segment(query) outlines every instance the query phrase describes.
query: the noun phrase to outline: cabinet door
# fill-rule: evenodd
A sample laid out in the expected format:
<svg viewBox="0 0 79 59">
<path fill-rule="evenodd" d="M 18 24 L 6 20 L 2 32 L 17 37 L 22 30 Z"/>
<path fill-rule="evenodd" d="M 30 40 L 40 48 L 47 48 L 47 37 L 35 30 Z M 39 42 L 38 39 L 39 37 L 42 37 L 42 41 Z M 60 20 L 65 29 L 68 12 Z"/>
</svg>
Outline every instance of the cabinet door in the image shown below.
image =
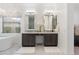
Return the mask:
<svg viewBox="0 0 79 59">
<path fill-rule="evenodd" d="M 28 36 L 26 34 L 22 34 L 22 46 L 24 47 L 29 45 Z"/>
<path fill-rule="evenodd" d="M 28 36 L 28 42 L 29 46 L 35 46 L 35 36 L 30 34 Z"/>
<path fill-rule="evenodd" d="M 23 34 L 22 37 L 22 46 L 28 47 L 33 46 L 35 46 L 35 36 L 33 35 L 27 34 Z"/>
<path fill-rule="evenodd" d="M 44 37 L 44 45 L 47 46 L 57 46 L 58 42 L 58 35 L 56 34 L 46 34 Z"/>
</svg>

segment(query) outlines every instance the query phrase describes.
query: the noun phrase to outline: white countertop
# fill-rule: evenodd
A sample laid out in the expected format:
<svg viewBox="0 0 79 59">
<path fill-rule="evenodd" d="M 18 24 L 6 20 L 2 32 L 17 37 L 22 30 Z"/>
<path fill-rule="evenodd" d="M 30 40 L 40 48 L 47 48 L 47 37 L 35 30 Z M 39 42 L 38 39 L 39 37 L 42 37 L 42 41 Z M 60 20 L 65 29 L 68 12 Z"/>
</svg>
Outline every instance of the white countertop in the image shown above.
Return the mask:
<svg viewBox="0 0 79 59">
<path fill-rule="evenodd" d="M 23 32 L 23 34 L 57 34 L 59 32 Z"/>
</svg>

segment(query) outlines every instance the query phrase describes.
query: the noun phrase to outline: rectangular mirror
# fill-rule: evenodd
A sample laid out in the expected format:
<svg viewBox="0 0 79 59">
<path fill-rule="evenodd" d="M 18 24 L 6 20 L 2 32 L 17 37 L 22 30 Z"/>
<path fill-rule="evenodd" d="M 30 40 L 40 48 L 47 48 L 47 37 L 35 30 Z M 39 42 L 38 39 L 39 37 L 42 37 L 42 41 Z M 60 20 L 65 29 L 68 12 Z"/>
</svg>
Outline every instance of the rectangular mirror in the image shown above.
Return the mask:
<svg viewBox="0 0 79 59">
<path fill-rule="evenodd" d="M 52 30 L 56 29 L 57 23 L 57 15 L 44 15 L 44 23 L 45 31 L 54 31 Z"/>
<path fill-rule="evenodd" d="M 34 29 L 34 15 L 29 15 L 28 18 L 29 16 L 28 23 L 28 29 Z"/>
</svg>

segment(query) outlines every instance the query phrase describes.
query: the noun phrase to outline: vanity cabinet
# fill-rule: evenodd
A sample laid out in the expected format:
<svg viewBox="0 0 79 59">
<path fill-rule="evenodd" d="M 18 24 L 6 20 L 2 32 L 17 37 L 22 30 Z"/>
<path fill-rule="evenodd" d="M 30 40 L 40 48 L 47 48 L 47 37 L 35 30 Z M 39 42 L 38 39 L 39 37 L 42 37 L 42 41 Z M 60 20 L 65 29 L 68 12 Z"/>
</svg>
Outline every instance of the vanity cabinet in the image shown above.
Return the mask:
<svg viewBox="0 0 79 59">
<path fill-rule="evenodd" d="M 30 34 L 22 34 L 22 46 L 25 47 L 30 47 L 35 46 L 35 36 Z"/>
<path fill-rule="evenodd" d="M 48 34 L 44 35 L 44 46 L 57 46 L 58 42 L 58 34 Z"/>
<path fill-rule="evenodd" d="M 22 46 L 25 47 L 31 47 L 36 45 L 36 36 L 40 36 L 40 35 L 44 37 L 44 42 L 43 40 L 44 46 L 57 46 L 58 44 L 58 33 L 51 33 L 53 34 L 47 33 L 39 33 L 41 34 L 37 33 L 29 33 L 31 34 L 27 33 L 23 33 L 22 36 Z"/>
</svg>

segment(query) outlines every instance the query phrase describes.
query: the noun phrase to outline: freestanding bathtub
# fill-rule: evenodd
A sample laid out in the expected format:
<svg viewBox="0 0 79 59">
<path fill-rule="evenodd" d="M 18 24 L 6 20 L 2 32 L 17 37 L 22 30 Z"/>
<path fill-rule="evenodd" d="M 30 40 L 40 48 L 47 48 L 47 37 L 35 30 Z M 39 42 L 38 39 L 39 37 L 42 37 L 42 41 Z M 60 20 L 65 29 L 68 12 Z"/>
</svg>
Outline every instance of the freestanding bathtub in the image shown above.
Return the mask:
<svg viewBox="0 0 79 59">
<path fill-rule="evenodd" d="M 14 40 L 18 38 L 18 34 L 10 34 L 4 33 L 6 34 L 0 34 L 0 51 L 6 50 L 7 49 L 11 47 L 12 45 L 16 40 Z"/>
</svg>

